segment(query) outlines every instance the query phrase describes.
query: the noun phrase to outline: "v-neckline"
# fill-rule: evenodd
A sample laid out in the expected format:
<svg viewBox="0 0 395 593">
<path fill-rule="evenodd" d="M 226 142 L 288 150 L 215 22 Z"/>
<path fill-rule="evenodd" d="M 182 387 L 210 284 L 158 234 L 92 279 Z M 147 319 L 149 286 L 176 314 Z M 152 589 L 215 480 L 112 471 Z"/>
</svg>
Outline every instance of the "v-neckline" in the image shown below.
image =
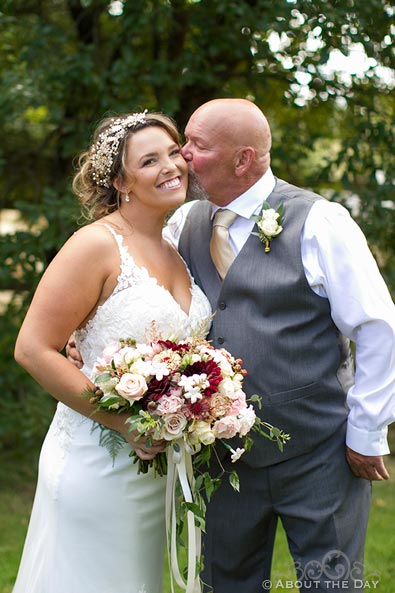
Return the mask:
<svg viewBox="0 0 395 593">
<path fill-rule="evenodd" d="M 176 299 L 169 289 L 162 284 L 160 284 L 158 280 L 155 276 L 151 275 L 147 267 L 142 265 L 138 265 L 135 260 L 133 256 L 130 252 L 129 247 L 124 243 L 122 235 L 119 234 L 114 231 L 117 236 L 120 237 L 120 246 L 125 250 L 125 254 L 129 259 L 134 267 L 135 268 L 144 273 L 147 278 L 154 281 L 158 287 L 168 294 L 173 301 L 178 307 L 183 314 L 189 319 L 191 315 L 193 300 L 193 282 L 192 277 L 185 262 L 177 250 L 175 250 L 177 255 L 185 266 L 189 279 L 189 285 L 190 301 L 188 311 L 185 311 L 178 301 Z M 173 245 L 165 239 L 173 249 L 174 249 Z M 121 260 L 122 262 L 122 255 Z"/>
</svg>

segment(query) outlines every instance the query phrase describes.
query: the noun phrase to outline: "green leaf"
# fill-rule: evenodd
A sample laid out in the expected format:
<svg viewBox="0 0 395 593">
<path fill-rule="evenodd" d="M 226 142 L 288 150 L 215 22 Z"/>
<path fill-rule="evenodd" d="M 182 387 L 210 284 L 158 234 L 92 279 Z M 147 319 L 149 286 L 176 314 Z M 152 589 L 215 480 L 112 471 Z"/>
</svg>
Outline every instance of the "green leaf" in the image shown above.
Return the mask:
<svg viewBox="0 0 395 593">
<path fill-rule="evenodd" d="M 258 409 L 262 409 L 262 400 L 261 396 L 257 395 L 258 394 L 254 394 L 248 398 L 248 401 L 252 402 L 257 404 L 258 408 Z"/>
<path fill-rule="evenodd" d="M 105 383 L 112 379 L 113 378 L 111 374 L 107 372 L 106 372 L 99 375 L 95 378 L 95 384 L 98 384 Z"/>
<path fill-rule="evenodd" d="M 240 492 L 240 484 L 238 475 L 236 471 L 232 471 L 229 475 L 229 482 L 232 487 L 235 491 Z"/>
</svg>

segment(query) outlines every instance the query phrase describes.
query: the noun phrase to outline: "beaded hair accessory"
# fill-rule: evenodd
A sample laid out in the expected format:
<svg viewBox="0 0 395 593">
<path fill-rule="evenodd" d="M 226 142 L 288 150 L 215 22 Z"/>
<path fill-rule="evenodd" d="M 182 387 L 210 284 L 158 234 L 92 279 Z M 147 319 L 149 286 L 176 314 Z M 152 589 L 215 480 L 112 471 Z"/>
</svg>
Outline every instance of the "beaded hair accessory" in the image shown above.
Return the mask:
<svg viewBox="0 0 395 593">
<path fill-rule="evenodd" d="M 125 136 L 128 129 L 140 123 L 146 122 L 147 109 L 144 112 L 134 113 L 124 118 L 116 118 L 113 122 L 106 130 L 101 133 L 92 148 L 91 164 L 92 168 L 92 180 L 96 185 L 110 188 L 111 184 L 110 175 L 114 160 L 118 152 L 120 142 Z"/>
</svg>

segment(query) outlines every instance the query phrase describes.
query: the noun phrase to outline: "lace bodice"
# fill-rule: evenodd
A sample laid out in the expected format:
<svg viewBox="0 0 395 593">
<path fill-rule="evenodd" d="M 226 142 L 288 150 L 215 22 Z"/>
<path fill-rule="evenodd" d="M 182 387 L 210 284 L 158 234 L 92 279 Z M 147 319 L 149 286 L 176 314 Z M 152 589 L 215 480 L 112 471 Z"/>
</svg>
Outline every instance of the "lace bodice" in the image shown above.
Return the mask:
<svg viewBox="0 0 395 593">
<path fill-rule="evenodd" d="M 94 316 L 83 329 L 77 330 L 75 334 L 77 346 L 81 353 L 84 361 L 83 372 L 90 377 L 94 363 L 105 347 L 121 338 L 133 338 L 140 343 L 145 341 L 154 322 L 155 328 L 165 338 L 183 339 L 197 329 L 211 314 L 210 304 L 204 294 L 191 278 L 191 303 L 189 313 L 185 313 L 167 289 L 157 283 L 157 279 L 150 276 L 146 268 L 137 266 L 127 248 L 123 243 L 122 236 L 118 234 L 110 227 L 105 225 L 113 235 L 119 247 L 121 263 L 116 287 L 111 295 L 97 310 Z"/>
</svg>

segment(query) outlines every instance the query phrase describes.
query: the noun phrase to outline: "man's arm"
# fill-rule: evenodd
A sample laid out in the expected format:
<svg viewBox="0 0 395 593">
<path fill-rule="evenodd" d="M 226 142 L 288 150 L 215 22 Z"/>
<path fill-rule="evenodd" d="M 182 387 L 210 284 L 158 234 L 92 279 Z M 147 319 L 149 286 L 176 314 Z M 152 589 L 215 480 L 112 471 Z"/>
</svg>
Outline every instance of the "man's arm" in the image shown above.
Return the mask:
<svg viewBox="0 0 395 593">
<path fill-rule="evenodd" d="M 83 366 L 83 362 L 82 357 L 76 346 L 74 335 L 72 335 L 69 339 L 66 346 L 66 354 L 69 361 L 74 364 L 77 368 L 81 369 Z"/>
<path fill-rule="evenodd" d="M 381 456 L 389 453 L 387 441 L 387 427 L 395 418 L 395 306 L 366 242 L 364 235 L 345 209 L 339 205 L 322 200 L 314 204 L 306 220 L 302 244 L 302 256 L 308 282 L 316 293 L 330 301 L 332 319 L 340 331 L 356 344 L 356 369 L 355 382 L 346 394 L 349 411 L 346 441 L 347 447 L 347 459 L 353 472 L 357 475 L 371 480 L 389 479 Z"/>
</svg>

